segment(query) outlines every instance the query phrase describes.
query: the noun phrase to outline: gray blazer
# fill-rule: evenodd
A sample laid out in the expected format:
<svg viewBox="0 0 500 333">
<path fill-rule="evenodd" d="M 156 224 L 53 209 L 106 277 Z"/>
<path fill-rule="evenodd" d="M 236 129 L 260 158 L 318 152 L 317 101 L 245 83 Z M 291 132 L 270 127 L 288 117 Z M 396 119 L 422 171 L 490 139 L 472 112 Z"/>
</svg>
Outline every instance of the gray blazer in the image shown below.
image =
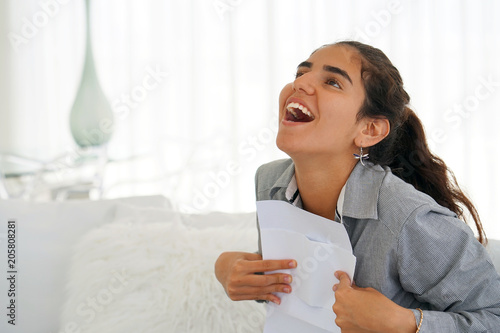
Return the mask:
<svg viewBox="0 0 500 333">
<path fill-rule="evenodd" d="M 412 309 L 420 308 L 424 310 L 424 320 L 420 332 L 454 333 L 459 332 L 500 332 L 500 279 L 486 250 L 476 239 L 471 229 L 452 212 L 436 203 L 433 199 L 391 173 L 390 169 L 368 163 L 364 166 L 358 163 L 346 183 L 342 219 L 350 238 L 357 261 L 354 279 L 358 286 L 374 288 L 399 305 Z M 272 162 L 261 166 L 256 173 L 256 200 L 287 200 L 285 193 L 289 183 L 294 174 L 294 166 L 291 158 Z M 413 310 L 417 324 L 420 317 L 419 310 Z"/>
</svg>

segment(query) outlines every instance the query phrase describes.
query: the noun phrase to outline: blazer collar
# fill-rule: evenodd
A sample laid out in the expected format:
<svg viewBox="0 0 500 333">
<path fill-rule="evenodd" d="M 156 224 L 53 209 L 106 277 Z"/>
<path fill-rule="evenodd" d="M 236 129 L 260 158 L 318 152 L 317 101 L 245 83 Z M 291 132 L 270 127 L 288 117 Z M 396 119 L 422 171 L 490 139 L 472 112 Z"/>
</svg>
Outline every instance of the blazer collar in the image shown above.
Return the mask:
<svg viewBox="0 0 500 333">
<path fill-rule="evenodd" d="M 375 165 L 369 162 L 365 162 L 365 166 L 358 162 L 349 177 L 345 185 L 343 205 L 339 210 L 342 216 L 346 216 L 358 219 L 378 219 L 378 208 L 377 210 L 380 189 L 384 178 L 389 171 L 378 165 Z M 270 194 L 272 199 L 287 200 L 286 193 L 289 186 L 294 184 L 291 181 L 295 173 L 294 163 L 290 164 L 272 186 Z"/>
</svg>

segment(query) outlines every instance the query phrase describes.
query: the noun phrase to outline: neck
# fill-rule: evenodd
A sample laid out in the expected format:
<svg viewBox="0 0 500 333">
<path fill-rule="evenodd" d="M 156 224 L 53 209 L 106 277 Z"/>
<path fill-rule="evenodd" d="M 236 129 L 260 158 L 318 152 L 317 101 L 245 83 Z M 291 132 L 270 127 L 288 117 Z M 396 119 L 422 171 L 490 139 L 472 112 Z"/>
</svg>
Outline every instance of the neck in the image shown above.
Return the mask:
<svg viewBox="0 0 500 333">
<path fill-rule="evenodd" d="M 349 176 L 357 162 L 355 159 L 341 161 L 321 160 L 315 159 L 294 159 L 295 169 L 295 174 L 304 209 L 317 215 L 333 220 L 335 217 L 335 212 L 339 195 Z"/>
</svg>

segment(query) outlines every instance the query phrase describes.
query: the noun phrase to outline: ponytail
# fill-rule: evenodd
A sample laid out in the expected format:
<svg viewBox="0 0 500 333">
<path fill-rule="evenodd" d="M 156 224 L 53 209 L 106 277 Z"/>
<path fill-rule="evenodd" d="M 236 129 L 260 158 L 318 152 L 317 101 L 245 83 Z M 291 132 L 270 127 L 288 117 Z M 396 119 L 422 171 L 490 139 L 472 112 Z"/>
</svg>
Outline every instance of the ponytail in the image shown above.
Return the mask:
<svg viewBox="0 0 500 333">
<path fill-rule="evenodd" d="M 362 119 L 366 117 L 377 118 L 385 118 L 389 120 L 391 127 L 389 135 L 377 144 L 369 148 L 370 162 L 384 166 L 389 166 L 394 174 L 419 190 L 429 195 L 439 204 L 449 209 L 466 222 L 464 207 L 474 221 L 478 234 L 478 239 L 484 246 L 487 242 L 486 236 L 476 209 L 470 200 L 460 188 L 453 173 L 448 168 L 442 159 L 431 153 L 428 147 L 422 123 L 416 115 L 408 106 L 410 98 L 403 86 L 403 81 L 398 71 L 383 52 L 376 48 L 359 42 L 351 41 L 343 41 L 335 44 L 353 48 L 359 52 L 361 64 L 361 73 L 366 95 L 364 103 L 357 115 L 358 119 Z"/>
<path fill-rule="evenodd" d="M 415 113 L 410 109 L 406 107 L 407 119 L 398 130 L 397 137 L 394 143 L 393 153 L 391 155 L 395 157 L 389 166 L 394 174 L 403 180 L 413 185 L 416 189 L 429 195 L 439 204 L 451 210 L 461 219 L 467 222 L 463 207 L 465 207 L 474 221 L 478 234 L 478 239 L 482 244 L 486 244 L 487 240 L 478 212 L 470 200 L 461 189 L 453 173 L 446 165 L 442 159 L 431 153 L 428 147 L 422 123 Z"/>
</svg>

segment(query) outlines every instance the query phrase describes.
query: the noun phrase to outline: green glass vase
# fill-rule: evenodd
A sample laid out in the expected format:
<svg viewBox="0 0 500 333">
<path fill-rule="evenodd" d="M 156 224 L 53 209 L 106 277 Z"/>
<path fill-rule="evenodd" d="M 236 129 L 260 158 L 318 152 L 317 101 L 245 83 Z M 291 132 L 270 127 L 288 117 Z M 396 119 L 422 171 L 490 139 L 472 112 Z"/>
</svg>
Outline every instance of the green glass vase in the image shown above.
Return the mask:
<svg viewBox="0 0 500 333">
<path fill-rule="evenodd" d="M 70 113 L 70 127 L 72 135 L 76 143 L 82 148 L 102 146 L 110 140 L 113 130 L 113 112 L 109 102 L 106 98 L 99 83 L 94 62 L 92 51 L 90 17 L 90 0 L 86 0 L 86 52 L 82 76 L 75 100 Z"/>
</svg>

